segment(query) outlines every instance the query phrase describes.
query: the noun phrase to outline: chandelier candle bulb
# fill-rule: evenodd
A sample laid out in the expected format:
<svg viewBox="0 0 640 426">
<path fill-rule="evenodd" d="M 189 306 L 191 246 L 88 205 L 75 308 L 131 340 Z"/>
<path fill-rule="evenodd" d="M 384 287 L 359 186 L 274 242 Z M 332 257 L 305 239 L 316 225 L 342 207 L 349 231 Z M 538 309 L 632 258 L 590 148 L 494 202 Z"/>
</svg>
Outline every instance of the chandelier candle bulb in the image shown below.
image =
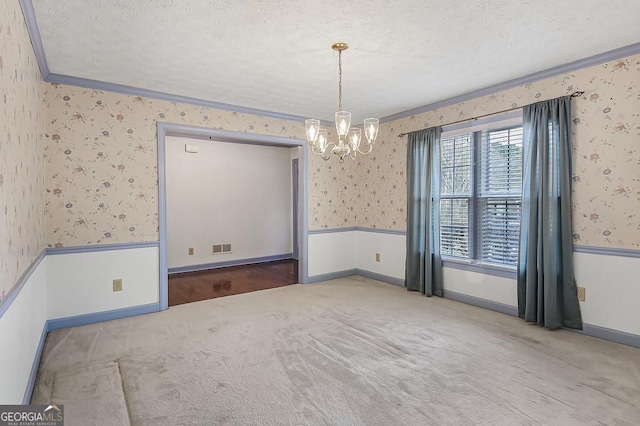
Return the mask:
<svg viewBox="0 0 640 426">
<path fill-rule="evenodd" d="M 320 121 L 316 119 L 306 119 L 305 122 L 305 128 L 308 142 L 312 146 L 316 141 L 318 137 L 320 128 Z"/>
<path fill-rule="evenodd" d="M 322 156 L 323 159 L 328 160 L 330 157 L 325 158 L 324 156 L 327 146 L 327 129 L 318 129 L 318 134 L 315 142 L 312 148 L 312 153 L 316 155 Z M 315 151 L 316 147 L 320 151 L 318 152 Z"/>
<path fill-rule="evenodd" d="M 351 121 L 351 113 L 346 111 L 339 111 L 335 113 L 335 117 L 336 129 L 340 138 L 346 136 L 349 130 Z"/>
<path fill-rule="evenodd" d="M 349 131 L 348 143 L 352 151 L 356 151 L 359 148 L 361 139 L 361 129 L 359 128 L 351 128 Z"/>
<path fill-rule="evenodd" d="M 365 134 L 369 144 L 373 144 L 377 137 L 379 126 L 379 120 L 376 118 L 369 118 L 364 120 Z"/>
<path fill-rule="evenodd" d="M 327 129 L 320 129 L 320 121 L 316 119 L 309 119 L 305 120 L 305 129 L 307 140 L 314 155 L 319 156 L 325 160 L 329 160 L 331 151 L 337 155 L 341 164 L 345 157 L 348 156 L 355 161 L 357 153 L 365 155 L 371 152 L 378 133 L 379 120 L 375 118 L 369 118 L 364 121 L 364 130 L 368 143 L 368 148 L 365 152 L 360 149 L 362 137 L 362 129 L 358 128 L 351 129 L 351 113 L 342 109 L 342 52 L 348 49 L 348 44 L 343 42 L 332 44 L 332 49 L 338 52 L 339 56 L 338 64 L 339 66 L 339 83 L 338 110 L 335 114 L 335 123 L 338 139 L 338 143 L 328 142 L 327 135 Z"/>
</svg>

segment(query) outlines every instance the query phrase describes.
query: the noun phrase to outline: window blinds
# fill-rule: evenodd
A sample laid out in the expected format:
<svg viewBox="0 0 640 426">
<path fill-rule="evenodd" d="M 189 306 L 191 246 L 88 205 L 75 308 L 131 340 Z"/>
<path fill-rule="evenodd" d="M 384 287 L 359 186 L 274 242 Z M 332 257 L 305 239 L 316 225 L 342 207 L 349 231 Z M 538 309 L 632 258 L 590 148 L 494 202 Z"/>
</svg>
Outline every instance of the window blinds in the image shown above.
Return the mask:
<svg viewBox="0 0 640 426">
<path fill-rule="evenodd" d="M 479 258 L 484 262 L 508 265 L 516 265 L 518 256 L 520 217 L 521 211 L 522 167 L 523 163 L 522 150 L 522 127 L 502 130 L 482 132 L 479 160 L 480 164 L 480 172 L 478 188 L 478 203 L 479 217 L 476 223 L 480 228 L 477 233 L 480 237 L 478 250 Z"/>
<path fill-rule="evenodd" d="M 441 251 L 442 255 L 475 259 L 482 262 L 507 266 L 517 265 L 521 204 L 522 178 L 522 149 L 523 131 L 521 126 L 503 129 L 479 131 L 446 137 L 441 140 L 441 179 L 440 228 Z"/>
<path fill-rule="evenodd" d="M 470 241 L 469 225 L 470 203 L 472 192 L 472 150 L 473 134 L 468 133 L 441 139 L 441 195 L 440 210 L 441 232 L 441 254 L 460 257 L 469 257 Z"/>
</svg>

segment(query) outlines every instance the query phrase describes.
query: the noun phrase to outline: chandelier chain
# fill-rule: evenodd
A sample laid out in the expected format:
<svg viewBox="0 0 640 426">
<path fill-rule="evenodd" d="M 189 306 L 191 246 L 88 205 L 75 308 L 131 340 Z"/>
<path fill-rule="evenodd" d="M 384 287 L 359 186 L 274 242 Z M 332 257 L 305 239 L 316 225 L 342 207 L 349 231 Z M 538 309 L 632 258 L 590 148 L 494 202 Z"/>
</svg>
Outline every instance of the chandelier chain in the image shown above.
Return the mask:
<svg viewBox="0 0 640 426">
<path fill-rule="evenodd" d="M 338 111 L 342 111 L 342 60 L 341 58 L 342 52 L 340 49 L 339 54 L 339 98 Z"/>
</svg>

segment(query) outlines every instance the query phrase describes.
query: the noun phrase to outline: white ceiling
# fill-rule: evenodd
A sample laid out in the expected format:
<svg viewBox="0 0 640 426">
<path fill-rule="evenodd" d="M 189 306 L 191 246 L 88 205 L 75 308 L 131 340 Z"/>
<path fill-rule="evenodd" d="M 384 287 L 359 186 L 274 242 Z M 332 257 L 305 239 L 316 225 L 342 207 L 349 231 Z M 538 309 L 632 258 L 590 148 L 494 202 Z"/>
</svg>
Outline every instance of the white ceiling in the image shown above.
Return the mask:
<svg viewBox="0 0 640 426">
<path fill-rule="evenodd" d="M 640 0 L 325 0 L 321 1 L 267 0 L 32 0 L 50 72 L 74 76 L 218 102 L 332 121 L 337 105 L 337 54 L 329 48 L 333 42 L 345 41 L 351 46 L 343 55 L 344 106 L 358 123 L 368 116 L 382 117 L 493 85 L 587 57 L 640 42 Z"/>
</svg>

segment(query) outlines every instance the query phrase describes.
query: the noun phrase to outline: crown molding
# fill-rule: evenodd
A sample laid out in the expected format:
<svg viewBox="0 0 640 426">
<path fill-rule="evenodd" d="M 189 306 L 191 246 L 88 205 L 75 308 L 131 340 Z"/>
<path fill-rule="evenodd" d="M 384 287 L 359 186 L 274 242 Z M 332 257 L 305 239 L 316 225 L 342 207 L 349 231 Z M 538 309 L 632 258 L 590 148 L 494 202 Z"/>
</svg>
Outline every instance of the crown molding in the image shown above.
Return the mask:
<svg viewBox="0 0 640 426">
<path fill-rule="evenodd" d="M 46 78 L 42 78 L 47 82 L 89 88 L 89 89 L 119 93 L 127 95 L 156 99 L 217 109 L 259 116 L 291 121 L 303 122 L 307 117 L 271 111 L 225 103 L 178 95 L 130 86 L 78 77 L 63 75 L 55 73 L 49 73 Z"/>
<path fill-rule="evenodd" d="M 19 1 L 23 14 L 28 33 L 33 47 L 35 56 L 43 79 L 45 81 L 50 72 L 48 67 L 40 33 L 33 5 L 32 0 L 19 0 Z"/>
<path fill-rule="evenodd" d="M 45 82 L 75 86 L 98 90 L 156 99 L 218 109 L 246 114 L 298 122 L 303 122 L 307 117 L 284 113 L 236 105 L 179 95 L 136 87 L 73 76 L 52 73 L 48 66 L 34 7 L 31 0 L 19 0 L 28 32 L 42 77 Z M 323 125 L 332 125 L 334 124 L 323 120 Z"/>
<path fill-rule="evenodd" d="M 449 98 L 393 114 L 380 119 L 380 123 L 388 122 L 408 117 L 485 96 L 547 78 L 612 61 L 638 54 L 640 54 L 640 43 L 636 43 L 631 45 L 623 47 L 551 68 L 494 85 Z"/>
<path fill-rule="evenodd" d="M 212 101 L 167 93 L 125 85 L 54 73 L 49 70 L 32 0 L 19 0 L 36 58 L 44 81 L 124 94 L 138 96 L 194 105 L 272 118 L 299 122 L 303 122 L 307 117 Z M 640 42 L 631 45 L 619 48 L 521 77 L 449 98 L 386 116 L 380 119 L 380 124 L 463 102 L 547 78 L 630 56 L 640 53 Z M 333 126 L 332 122 L 321 120 L 324 126 Z"/>
</svg>

